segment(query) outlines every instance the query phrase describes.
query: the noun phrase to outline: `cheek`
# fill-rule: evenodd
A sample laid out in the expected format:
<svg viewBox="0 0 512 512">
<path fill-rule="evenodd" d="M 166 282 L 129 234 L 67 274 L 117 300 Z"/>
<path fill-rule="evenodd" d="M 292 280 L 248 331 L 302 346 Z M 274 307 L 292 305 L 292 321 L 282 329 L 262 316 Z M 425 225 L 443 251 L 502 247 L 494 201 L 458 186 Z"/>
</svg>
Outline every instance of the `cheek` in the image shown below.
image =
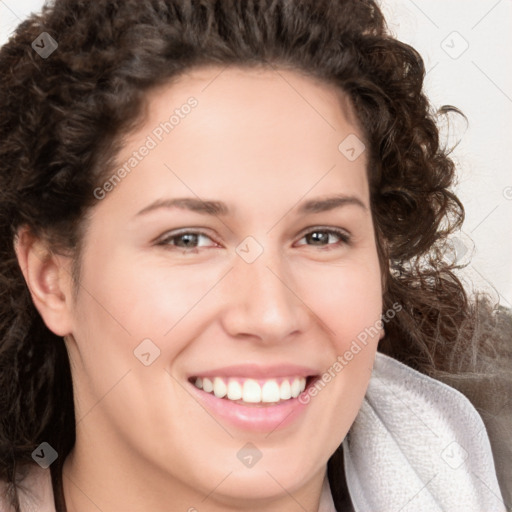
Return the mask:
<svg viewBox="0 0 512 512">
<path fill-rule="evenodd" d="M 301 282 L 303 286 L 301 294 L 305 303 L 309 305 L 318 317 L 322 320 L 328 335 L 334 340 L 338 354 L 343 350 L 361 333 L 375 325 L 381 317 L 382 309 L 382 295 L 380 271 L 377 259 L 372 257 L 365 260 L 349 261 L 336 265 L 318 265 L 314 268 L 301 272 Z"/>
<path fill-rule="evenodd" d="M 227 269 L 218 265 L 168 264 L 164 258 L 149 262 L 140 258 L 130 258 L 113 250 L 108 257 L 98 252 L 88 261 L 84 261 L 83 283 L 87 293 L 83 292 L 79 309 L 88 337 L 92 334 L 94 339 L 122 340 L 122 345 L 131 347 L 129 353 L 145 338 L 149 338 L 177 352 L 181 350 L 178 333 L 186 327 L 200 328 L 201 321 L 208 322 L 215 313 L 215 304 L 219 303 L 218 293 L 229 303 L 229 275 L 224 283 L 220 283 Z M 380 317 L 382 305 L 382 295 L 378 261 L 375 255 L 371 257 L 349 259 L 341 263 L 309 262 L 299 265 L 290 272 L 291 288 L 298 297 L 297 306 L 308 309 L 320 320 L 329 338 L 336 341 L 338 352 L 364 329 L 373 325 Z M 173 337 L 173 344 L 163 342 Z"/>
<path fill-rule="evenodd" d="M 331 343 L 328 349 L 327 367 L 323 375 L 324 381 L 331 390 L 336 390 L 332 396 L 337 396 L 335 400 L 344 403 L 345 419 L 354 417 L 367 387 L 371 374 L 374 358 L 381 332 L 382 298 L 380 271 L 377 258 L 371 257 L 365 261 L 360 260 L 336 266 L 326 266 L 309 275 L 310 281 L 315 285 L 309 287 L 307 293 L 303 291 L 304 300 L 318 316 Z M 332 425 L 336 425 L 339 420 L 334 417 Z M 328 398 L 324 392 L 321 399 Z"/>
<path fill-rule="evenodd" d="M 92 352 L 99 350 L 116 356 L 114 360 L 131 364 L 135 361 L 133 351 L 144 339 L 149 338 L 156 344 L 169 361 L 184 348 L 183 344 L 191 337 L 191 325 L 198 326 L 201 320 L 206 320 L 205 307 L 211 308 L 212 300 L 207 298 L 208 293 L 220 279 L 225 269 L 219 275 L 219 268 L 193 265 L 170 265 L 162 258 L 157 261 L 150 261 L 127 256 L 126 251 L 117 251 L 113 248 L 109 255 L 98 253 L 83 263 L 83 287 L 77 309 L 79 315 L 77 333 L 81 338 L 88 340 L 88 346 L 79 349 Z"/>
</svg>

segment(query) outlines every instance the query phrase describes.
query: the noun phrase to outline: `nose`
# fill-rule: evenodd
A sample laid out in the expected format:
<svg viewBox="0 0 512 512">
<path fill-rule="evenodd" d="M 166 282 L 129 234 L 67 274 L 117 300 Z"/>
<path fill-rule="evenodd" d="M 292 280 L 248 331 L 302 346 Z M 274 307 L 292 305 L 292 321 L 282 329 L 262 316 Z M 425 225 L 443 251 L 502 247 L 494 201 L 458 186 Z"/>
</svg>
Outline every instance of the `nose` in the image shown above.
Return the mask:
<svg viewBox="0 0 512 512">
<path fill-rule="evenodd" d="M 234 267 L 224 285 L 225 302 L 226 306 L 222 319 L 224 328 L 232 337 L 250 337 L 258 339 L 260 343 L 273 344 L 291 340 L 293 336 L 305 331 L 309 328 L 313 313 L 307 304 L 307 297 L 300 297 L 301 293 L 282 252 L 266 248 L 256 260 L 250 263 L 239 256 L 235 256 Z"/>
</svg>

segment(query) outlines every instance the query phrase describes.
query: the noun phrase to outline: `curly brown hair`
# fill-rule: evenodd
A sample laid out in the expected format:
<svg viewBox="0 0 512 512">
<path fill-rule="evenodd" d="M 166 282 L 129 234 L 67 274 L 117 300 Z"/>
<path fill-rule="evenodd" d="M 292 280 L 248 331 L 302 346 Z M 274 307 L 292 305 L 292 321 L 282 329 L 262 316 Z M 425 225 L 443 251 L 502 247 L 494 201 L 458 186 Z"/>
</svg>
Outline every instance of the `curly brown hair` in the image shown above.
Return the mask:
<svg viewBox="0 0 512 512">
<path fill-rule="evenodd" d="M 403 307 L 386 325 L 386 336 L 379 345 L 379 350 L 429 375 L 447 381 L 477 401 L 490 432 L 494 432 L 491 415 L 485 416 L 485 400 L 476 400 L 475 377 L 488 378 L 488 390 L 505 390 L 511 383 L 510 375 L 497 363 L 503 359 L 506 334 L 512 326 L 511 318 L 493 314 L 487 300 L 470 301 L 456 273 L 457 264 L 444 257 L 447 237 L 462 225 L 465 209 L 450 188 L 455 180 L 455 165 L 441 144 L 435 116 L 459 110 L 448 106 L 435 113 L 423 92 L 424 62 L 416 50 L 391 36 L 377 3 L 369 0 L 108 0 L 56 0 L 22 22 L 0 52 L 0 283 L 0 418 L 0 478 L 9 482 L 13 506 L 19 511 L 17 488 L 24 470 L 32 462 L 31 452 L 43 441 L 49 442 L 60 455 L 51 468 L 57 512 L 65 511 L 62 489 L 62 463 L 76 441 L 71 371 L 64 341 L 47 328 L 33 304 L 12 245 L 19 228 L 27 225 L 35 236 L 45 239 L 53 251 L 73 255 L 75 287 L 79 288 L 81 243 L 89 210 L 97 204 L 93 190 L 112 174 L 123 137 L 143 121 L 148 92 L 194 67 L 213 64 L 221 66 L 258 66 L 296 70 L 335 86 L 346 93 L 354 106 L 366 140 L 371 203 L 379 255 L 385 283 L 383 298 L 385 311 L 398 301 Z M 348 498 L 340 446 L 328 462 L 328 475 L 336 507 L 341 511 Z M 44 31 L 58 41 L 58 48 L 46 59 L 31 49 L 31 44 Z M 493 445 L 498 469 L 510 452 Z"/>
</svg>

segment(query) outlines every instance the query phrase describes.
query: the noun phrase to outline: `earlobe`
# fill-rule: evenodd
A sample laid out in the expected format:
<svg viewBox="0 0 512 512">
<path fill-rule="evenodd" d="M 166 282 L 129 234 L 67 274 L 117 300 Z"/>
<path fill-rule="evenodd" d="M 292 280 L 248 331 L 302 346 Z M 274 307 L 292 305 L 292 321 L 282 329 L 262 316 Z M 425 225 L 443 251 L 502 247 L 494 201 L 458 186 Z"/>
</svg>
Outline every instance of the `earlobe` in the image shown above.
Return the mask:
<svg viewBox="0 0 512 512">
<path fill-rule="evenodd" d="M 55 254 L 39 239 L 33 236 L 27 227 L 22 227 L 18 232 L 14 242 L 14 246 L 19 265 L 24 277 L 34 304 L 47 327 L 58 336 L 65 336 L 71 332 L 70 312 L 71 296 L 69 273 L 64 265 L 63 257 Z"/>
</svg>

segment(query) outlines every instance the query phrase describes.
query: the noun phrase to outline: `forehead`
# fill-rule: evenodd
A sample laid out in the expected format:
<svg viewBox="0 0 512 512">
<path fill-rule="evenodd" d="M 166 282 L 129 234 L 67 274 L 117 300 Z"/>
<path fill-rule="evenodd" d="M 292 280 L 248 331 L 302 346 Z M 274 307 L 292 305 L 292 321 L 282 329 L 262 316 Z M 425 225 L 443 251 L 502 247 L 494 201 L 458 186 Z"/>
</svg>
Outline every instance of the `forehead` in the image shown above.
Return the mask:
<svg viewBox="0 0 512 512">
<path fill-rule="evenodd" d="M 144 124 L 126 138 L 125 145 L 118 158 L 118 166 L 133 160 L 133 152 L 151 140 L 151 148 L 116 189 L 138 190 L 133 207 L 158 194 L 194 194 L 201 197 L 230 194 L 239 199 L 274 193 L 297 200 L 310 190 L 319 194 L 330 193 L 335 186 L 340 192 L 366 194 L 366 156 L 363 150 L 357 159 L 346 158 L 344 141 L 356 141 L 358 153 L 364 147 L 356 116 L 349 100 L 338 88 L 294 71 L 280 69 L 203 67 L 194 69 L 147 94 Z"/>
<path fill-rule="evenodd" d="M 197 98 L 204 113 L 209 112 L 214 113 L 217 106 L 217 113 L 226 115 L 231 105 L 233 115 L 236 111 L 244 119 L 261 114 L 264 107 L 273 107 L 272 116 L 277 118 L 284 113 L 291 114 L 290 119 L 301 115 L 304 119 L 303 124 L 311 124 L 311 129 L 336 131 L 341 117 L 346 123 L 352 125 L 355 130 L 360 132 L 357 116 L 350 100 L 340 87 L 304 73 L 303 71 L 261 66 L 248 66 L 238 67 L 233 65 L 225 67 L 205 66 L 194 68 L 174 78 L 169 82 L 154 89 L 147 97 L 147 103 L 152 114 L 170 107 L 169 102 L 181 105 L 191 96 Z"/>
</svg>

